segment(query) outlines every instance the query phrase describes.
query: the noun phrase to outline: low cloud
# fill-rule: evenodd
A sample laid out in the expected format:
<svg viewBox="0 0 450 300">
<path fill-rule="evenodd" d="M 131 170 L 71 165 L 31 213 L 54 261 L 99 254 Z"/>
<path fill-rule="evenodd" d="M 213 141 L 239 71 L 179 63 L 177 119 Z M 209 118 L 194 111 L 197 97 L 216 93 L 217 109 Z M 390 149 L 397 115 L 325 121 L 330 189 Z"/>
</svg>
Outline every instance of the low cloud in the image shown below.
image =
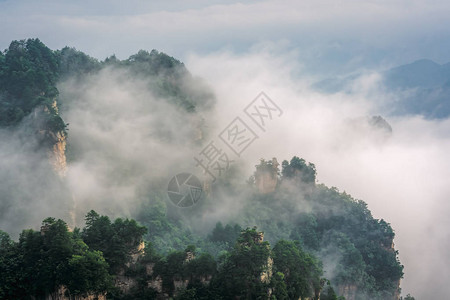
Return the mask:
<svg viewBox="0 0 450 300">
<path fill-rule="evenodd" d="M 391 98 L 378 88 L 379 74 L 371 72 L 355 81 L 352 93 L 321 94 L 312 89 L 311 84 L 316 80 L 303 71 L 302 63 L 297 63 L 295 52 L 288 52 L 273 45 L 262 44 L 246 54 L 238 55 L 230 51 L 203 56 L 191 54 L 186 63 L 188 70 L 208 81 L 217 96 L 217 104 L 213 111 L 200 111 L 196 114 L 188 114 L 152 93 L 148 80 L 131 75 L 124 70 L 106 68 L 96 74 L 61 82 L 59 86 L 62 118 L 69 124 L 68 155 L 69 159 L 67 177 L 62 181 L 54 179 L 46 166 L 47 158 L 33 152 L 34 140 L 24 142 L 20 131 L 1 130 L 0 134 L 4 143 L 0 144 L 1 174 L 1 189 L 9 192 L 15 200 L 14 204 L 4 209 L 11 213 L 1 220 L 1 229 L 16 231 L 26 226 L 35 227 L 46 216 L 66 217 L 68 206 L 77 213 L 75 223 L 81 223 L 83 214 L 91 209 L 114 216 L 128 216 L 139 201 L 140 190 L 149 188 L 155 181 L 164 185 L 170 177 L 182 171 L 197 170 L 193 158 L 211 139 L 226 151 L 226 147 L 217 136 L 238 115 L 255 127 L 242 111 L 262 90 L 283 110 L 283 114 L 269 122 L 265 132 L 254 128 L 259 137 L 238 157 L 229 152 L 230 157 L 244 178 L 251 175 L 260 158 L 290 159 L 295 155 L 314 163 L 317 168 L 319 182 L 339 189 L 367 202 L 374 216 L 391 223 L 396 232 L 395 246 L 400 252 L 400 260 L 405 266 L 404 293 L 410 293 L 419 298 L 445 298 L 444 282 L 449 274 L 447 253 L 450 228 L 447 219 L 450 207 L 447 201 L 450 166 L 450 120 L 426 120 L 418 116 L 386 117 L 386 104 Z M 242 203 L 235 199 L 225 199 L 198 220 L 206 223 L 233 217 Z M 203 116 L 207 121 L 209 134 L 200 145 L 195 143 L 196 125 Z M 392 128 L 392 133 L 370 125 L 366 118 L 377 115 L 384 116 Z M 21 128 L 26 128 L 26 120 Z"/>
<path fill-rule="evenodd" d="M 445 281 L 450 271 L 447 253 L 450 231 L 446 217 L 450 211 L 448 178 L 450 178 L 450 120 L 427 120 L 419 116 L 389 116 L 388 104 L 393 95 L 385 94 L 379 83 L 380 75 L 371 72 L 355 81 L 352 93 L 320 94 L 308 87 L 312 80 L 307 75 L 297 71 L 298 66 L 289 55 L 271 57 L 269 51 L 236 56 L 230 53 L 219 53 L 207 56 L 192 56 L 187 64 L 193 72 L 207 79 L 216 91 L 219 102 L 217 113 L 228 117 L 241 113 L 242 108 L 263 89 L 283 110 L 283 115 L 269 124 L 266 132 L 247 149 L 239 163 L 247 164 L 247 173 L 251 174 L 253 165 L 261 158 L 289 159 L 296 155 L 314 163 L 318 171 L 318 181 L 329 186 L 335 186 L 356 198 L 366 201 L 375 218 L 382 218 L 391 223 L 396 233 L 395 244 L 400 253 L 400 260 L 405 266 L 405 277 L 402 283 L 404 294 L 410 293 L 419 298 L 445 298 Z M 374 115 L 384 116 L 393 129 L 392 134 L 363 122 L 358 126 L 349 126 L 349 120 L 361 120 Z"/>
</svg>

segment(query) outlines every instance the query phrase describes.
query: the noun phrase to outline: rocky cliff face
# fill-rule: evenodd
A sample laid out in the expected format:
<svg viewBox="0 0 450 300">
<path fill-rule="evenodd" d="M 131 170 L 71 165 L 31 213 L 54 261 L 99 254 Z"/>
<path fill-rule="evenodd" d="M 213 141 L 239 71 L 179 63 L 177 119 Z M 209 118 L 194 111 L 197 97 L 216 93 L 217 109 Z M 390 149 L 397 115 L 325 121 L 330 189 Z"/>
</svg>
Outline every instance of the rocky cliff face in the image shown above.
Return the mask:
<svg viewBox="0 0 450 300">
<path fill-rule="evenodd" d="M 264 266 L 264 270 L 260 275 L 260 281 L 265 283 L 269 283 L 272 277 L 273 273 L 273 258 L 269 256 Z M 259 244 L 263 243 L 264 239 L 264 233 L 262 232 L 258 232 L 254 237 L 253 239 L 254 243 Z"/>
<path fill-rule="evenodd" d="M 358 292 L 360 292 L 357 285 L 353 284 L 346 284 L 338 286 L 338 295 L 344 296 L 346 300 L 354 300 L 359 299 Z M 396 288 L 392 295 L 386 298 L 386 300 L 400 300 L 400 291 L 401 293 L 400 284 L 400 280 L 401 282 L 400 278 L 398 281 L 394 282 Z M 382 247 L 387 251 L 394 252 L 396 251 L 394 247 L 396 247 L 392 239 L 385 244 L 382 244 Z"/>
<path fill-rule="evenodd" d="M 51 152 L 50 157 L 50 161 L 56 173 L 62 177 L 64 177 L 66 173 L 67 167 L 65 150 L 66 152 L 66 136 L 64 132 L 60 131 L 55 131 L 57 132 L 53 132 L 54 142 Z M 55 99 L 52 104 L 52 110 L 55 114 L 59 114 L 58 105 Z"/>
<path fill-rule="evenodd" d="M 266 194 L 274 192 L 278 181 L 276 176 L 273 176 L 272 172 L 264 171 L 266 172 L 261 172 L 257 175 L 256 180 L 256 184 L 258 191 L 262 194 Z"/>
<path fill-rule="evenodd" d="M 278 168 L 279 164 L 276 158 L 273 158 L 271 162 L 267 163 L 263 162 L 258 166 L 255 174 L 255 184 L 257 188 L 259 193 L 266 194 L 274 192 L 276 187 L 278 183 L 278 174 L 279 170 Z"/>
<path fill-rule="evenodd" d="M 57 133 L 53 133 L 54 139 L 54 144 L 49 152 L 49 158 L 54 170 L 60 177 L 64 177 L 66 175 L 67 167 L 65 151 L 66 151 L 66 136 L 60 132 L 55 132 Z"/>
<path fill-rule="evenodd" d="M 63 286 L 61 286 L 54 292 L 50 294 L 46 295 L 45 300 L 105 300 L 107 299 L 105 294 L 93 294 L 84 296 L 80 295 L 71 295 L 67 293 L 67 288 Z"/>
<path fill-rule="evenodd" d="M 265 266 L 265 271 L 262 272 L 260 278 L 261 282 L 269 284 L 273 274 L 273 259 L 270 257 L 269 257 Z"/>
<path fill-rule="evenodd" d="M 62 123 L 62 119 L 60 119 L 56 100 L 55 99 L 51 105 L 41 105 L 35 109 L 32 120 L 33 126 L 37 129 L 38 137 L 47 149 L 47 154 L 54 171 L 61 177 L 65 176 L 67 168 L 66 157 L 66 132 L 58 126 L 55 126 L 55 119 L 59 119 L 58 122 Z"/>
<path fill-rule="evenodd" d="M 356 294 L 358 289 L 356 285 L 350 284 L 345 284 L 347 285 L 343 285 L 339 286 L 338 290 L 338 294 L 344 296 L 346 300 L 356 300 Z"/>
<path fill-rule="evenodd" d="M 397 288 L 396 289 L 395 291 L 392 299 L 394 300 L 398 300 L 400 299 L 400 295 L 401 289 L 400 290 L 401 279 L 397 279 L 399 280 L 397 282 L 393 282 L 395 283 Z M 390 244 L 389 251 L 395 252 L 395 245 L 393 241 L 393 239 Z"/>
</svg>

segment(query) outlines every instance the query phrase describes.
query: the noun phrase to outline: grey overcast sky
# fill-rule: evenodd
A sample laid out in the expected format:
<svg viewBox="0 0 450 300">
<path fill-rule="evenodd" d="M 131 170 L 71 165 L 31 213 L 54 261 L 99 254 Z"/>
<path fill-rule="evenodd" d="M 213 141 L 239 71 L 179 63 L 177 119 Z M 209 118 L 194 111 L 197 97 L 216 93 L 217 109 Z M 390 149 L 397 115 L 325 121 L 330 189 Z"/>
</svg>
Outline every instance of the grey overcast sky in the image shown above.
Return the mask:
<svg viewBox="0 0 450 300">
<path fill-rule="evenodd" d="M 443 0 L 420 1 L 416 0 L 344 1 L 245 1 L 241 2 L 213 0 L 172 1 L 110 0 L 87 1 L 47 0 L 0 0 L 0 49 L 6 49 L 12 40 L 37 37 L 54 50 L 69 45 L 100 59 L 115 54 L 122 59 L 142 49 L 155 49 L 165 52 L 182 60 L 191 53 L 205 54 L 225 49 L 238 53 L 245 52 L 254 47 L 269 44 L 283 45 L 284 49 L 295 49 L 299 58 L 310 71 L 324 71 L 333 73 L 350 72 L 359 68 L 381 68 L 406 63 L 423 58 L 431 59 L 439 63 L 450 62 L 450 2 Z"/>
</svg>

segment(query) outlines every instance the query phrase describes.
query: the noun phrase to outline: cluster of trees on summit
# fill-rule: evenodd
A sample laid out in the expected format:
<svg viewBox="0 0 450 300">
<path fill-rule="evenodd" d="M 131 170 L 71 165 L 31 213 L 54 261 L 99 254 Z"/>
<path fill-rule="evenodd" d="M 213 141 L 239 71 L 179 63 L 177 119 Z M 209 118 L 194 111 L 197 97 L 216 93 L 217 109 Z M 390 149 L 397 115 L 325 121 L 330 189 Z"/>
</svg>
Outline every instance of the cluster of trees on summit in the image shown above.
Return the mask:
<svg viewBox="0 0 450 300">
<path fill-rule="evenodd" d="M 40 230 L 24 229 L 16 241 L 5 232 L 0 232 L 0 299 L 44 299 L 64 287 L 67 296 L 105 295 L 110 299 L 307 299 L 343 299 L 344 290 L 351 288 L 357 298 L 380 299 L 393 299 L 399 288 L 398 284 L 403 275 L 403 268 L 398 259 L 398 253 L 393 247 L 394 231 L 386 221 L 373 218 L 367 204 L 335 188 L 316 183 L 316 167 L 297 156 L 289 161 L 283 161 L 280 170 L 269 160 L 262 159 L 256 167 L 256 173 L 246 182 L 236 182 L 233 177 L 235 170 L 230 171 L 213 185 L 209 194 L 192 209 L 178 209 L 167 201 L 166 184 L 153 183 L 146 189 L 136 192 L 140 200 L 138 205 L 130 210 L 130 218 L 111 219 L 94 211 L 86 213 L 84 227 L 70 229 L 64 220 L 49 217 L 43 221 Z M 140 51 L 124 61 L 112 56 L 100 62 L 73 48 L 52 51 L 36 38 L 20 41 L 13 41 L 8 49 L 0 53 L 0 128 L 13 130 L 32 114 L 37 115 L 28 126 L 31 134 L 42 131 L 60 132 L 70 136 L 70 128 L 59 115 L 54 102 L 58 97 L 57 83 L 66 78 L 77 79 L 106 67 L 123 68 L 132 73 L 150 78 L 151 89 L 154 93 L 188 114 L 194 114 L 198 107 L 212 105 L 214 97 L 209 89 L 200 89 L 189 83 L 194 80 L 181 62 L 158 51 Z M 240 202 L 239 208 L 219 217 L 206 229 L 198 230 L 198 220 L 219 209 L 229 198 Z M 277 181 L 277 187 L 269 193 L 259 193 L 255 183 L 258 172 L 270 172 Z M 134 283 L 130 289 L 125 290 L 117 285 L 119 278 L 131 278 Z M 0 218 L 9 206 L 6 198 L 0 205 Z M 264 241 L 258 241 L 259 231 L 264 231 Z M 146 245 L 142 252 L 136 251 L 143 241 Z M 185 282 L 181 286 L 175 282 Z"/>
<path fill-rule="evenodd" d="M 153 50 L 149 52 L 142 50 L 125 60 L 119 60 L 114 55 L 101 62 L 73 48 L 66 47 L 60 50 L 53 51 L 46 46 L 38 39 L 29 39 L 11 42 L 9 48 L 0 53 L 0 127 L 14 126 L 38 106 L 42 106 L 51 111 L 42 127 L 57 131 L 65 131 L 66 125 L 58 115 L 52 103 L 56 100 L 59 94 L 57 83 L 61 80 L 69 78 L 79 78 L 97 72 L 103 68 L 108 67 L 122 68 L 128 70 L 133 74 L 155 78 L 152 82 L 152 89 L 156 96 L 162 96 L 189 112 L 195 111 L 196 103 L 206 103 L 212 96 L 210 89 L 197 89 L 198 82 L 192 84 L 195 80 L 181 62 L 163 53 Z"/>
</svg>

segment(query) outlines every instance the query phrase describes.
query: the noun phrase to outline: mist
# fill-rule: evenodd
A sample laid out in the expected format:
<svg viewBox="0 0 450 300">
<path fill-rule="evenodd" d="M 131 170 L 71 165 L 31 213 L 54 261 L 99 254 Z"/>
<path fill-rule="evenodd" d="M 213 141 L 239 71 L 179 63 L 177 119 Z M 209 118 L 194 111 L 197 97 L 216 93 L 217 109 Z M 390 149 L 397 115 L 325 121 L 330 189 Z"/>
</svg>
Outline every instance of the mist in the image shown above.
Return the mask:
<svg viewBox="0 0 450 300">
<path fill-rule="evenodd" d="M 0 150 L 2 191 L 14 191 L 4 195 L 14 200 L 12 206 L 5 208 L 0 227 L 16 236 L 22 228 L 38 228 L 43 218 L 50 216 L 65 218 L 74 226 L 83 226 L 83 215 L 91 209 L 115 217 L 130 217 L 142 201 L 152 201 L 144 195 L 156 185 L 166 185 L 171 177 L 181 172 L 202 173 L 193 158 L 212 140 L 225 151 L 233 162 L 233 171 L 223 174 L 242 184 L 251 175 L 260 158 L 283 160 L 298 156 L 316 165 L 319 183 L 334 186 L 367 203 L 374 216 L 391 223 L 396 233 L 395 241 L 405 273 L 401 286 L 404 294 L 410 293 L 419 298 L 445 298 L 444 282 L 450 274 L 447 253 L 450 231 L 447 219 L 450 208 L 446 201 L 450 188 L 447 183 L 449 176 L 450 120 L 427 120 L 419 116 L 394 116 L 388 109 L 393 97 L 380 86 L 381 74 L 370 70 L 354 80 L 351 93 L 322 94 L 311 87 L 318 79 L 308 74 L 294 52 L 269 44 L 259 46 L 244 54 L 222 51 L 207 55 L 191 54 L 185 63 L 193 75 L 202 77 L 212 89 L 217 101 L 213 107 L 199 105 L 195 113 L 187 113 L 153 92 L 149 80 L 122 69 L 108 67 L 82 78 L 68 78 L 58 84 L 61 117 L 68 123 L 67 172 L 65 178 L 57 178 L 48 165 L 48 155 L 35 152 L 37 141 L 24 139 L 29 118 L 24 119 L 17 130 L 4 129 L 0 133 L 2 141 Z M 221 196 L 221 201 L 193 220 L 187 220 L 194 231 L 203 234 L 218 221 L 237 221 L 240 207 L 245 206 L 245 195 L 230 197 Z M 236 117 L 241 117 L 259 136 L 239 157 L 233 154 L 219 138 L 219 133 Z M 282 110 L 282 114 L 269 122 L 266 131 L 261 131 L 245 117 L 243 110 L 263 90 Z M 392 128 L 392 132 L 370 125 L 366 118 L 378 115 L 384 117 Z M 198 138 L 202 118 L 208 124 L 201 131 L 203 138 Z M 169 211 L 176 208 L 166 199 Z M 311 208 L 298 206 L 298 211 L 307 211 Z"/>
<path fill-rule="evenodd" d="M 242 108 L 262 90 L 283 109 L 283 115 L 269 124 L 267 131 L 247 149 L 239 163 L 246 165 L 249 175 L 259 159 L 277 157 L 279 161 L 291 158 L 296 155 L 314 163 L 317 168 L 318 182 L 338 188 L 367 203 L 375 218 L 382 218 L 391 224 L 396 234 L 394 242 L 399 251 L 405 274 L 401 284 L 402 294 L 410 293 L 420 299 L 446 298 L 446 291 L 442 288 L 450 273 L 447 251 L 450 232 L 447 219 L 450 208 L 448 202 L 450 170 L 450 120 L 427 120 L 420 116 L 396 116 L 391 114 L 389 101 L 393 101 L 393 95 L 386 92 L 380 84 L 381 74 L 370 70 L 354 80 L 352 92 L 324 95 L 310 88 L 315 79 L 302 72 L 302 65 L 292 59 L 292 53 L 271 56 L 271 47 L 239 56 L 229 52 L 220 52 L 206 56 L 191 56 L 187 63 L 188 69 L 208 80 L 218 94 L 217 114 L 226 119 L 242 112 Z M 377 115 L 383 116 L 392 127 L 392 133 L 368 125 L 364 122 L 349 126 L 349 121 Z"/>
<path fill-rule="evenodd" d="M 154 78 L 144 78 L 128 71 L 112 68 L 106 68 L 98 73 L 82 80 L 66 80 L 60 84 L 62 108 L 60 113 L 69 124 L 68 155 L 70 159 L 66 180 L 76 200 L 78 218 L 91 209 L 114 216 L 130 216 L 138 207 L 142 190 L 147 190 L 151 186 L 162 181 L 165 186 L 171 176 L 186 170 L 192 161 L 192 150 L 196 147 L 202 118 L 200 105 L 195 113 L 188 113 L 166 99 L 156 96 L 149 86 Z"/>
<path fill-rule="evenodd" d="M 193 159 L 212 140 L 234 162 L 222 178 L 232 179 L 235 185 L 244 184 L 261 158 L 283 160 L 298 156 L 317 165 L 318 183 L 335 187 L 365 201 L 375 218 L 382 218 L 391 224 L 396 234 L 395 243 L 405 275 L 401 285 L 403 295 L 410 293 L 418 299 L 447 299 L 445 280 L 450 277 L 450 229 L 448 196 L 450 192 L 450 119 L 427 119 L 420 115 L 393 114 L 396 101 L 408 98 L 411 91 L 401 94 L 386 90 L 382 83 L 384 70 L 427 57 L 439 63 L 449 62 L 449 1 L 284 1 L 265 0 L 248 3 L 218 0 L 172 1 L 163 3 L 135 0 L 125 3 L 121 1 L 22 1 L 0 0 L 0 48 L 7 48 L 11 40 L 38 37 L 53 50 L 72 45 L 101 60 L 115 53 L 122 60 L 141 49 L 157 49 L 182 60 L 193 75 L 204 79 L 215 94 L 216 104 L 209 106 L 197 105 L 196 112 L 188 113 L 154 92 L 151 80 L 110 66 L 81 78 L 66 78 L 58 84 L 60 115 L 68 124 L 66 177 L 58 177 L 49 164 L 51 153 L 39 151 L 41 140 L 30 130 L 35 110 L 14 129 L 0 128 L 0 228 L 16 239 L 23 228 L 39 229 L 42 219 L 50 216 L 65 219 L 71 228 L 83 225 L 83 216 L 92 209 L 112 217 L 132 217 L 141 203 L 154 201 L 152 192 L 166 186 L 171 177 L 181 172 L 190 172 L 204 179 L 205 175 Z M 247 194 L 217 193 L 218 203 L 195 215 L 202 203 L 188 209 L 179 209 L 165 197 L 168 213 L 180 218 L 197 234 L 206 234 L 217 221 L 237 222 Z M 258 138 L 238 157 L 219 139 L 219 134 L 237 116 L 256 131 Z M 260 130 L 242 111 L 263 90 L 282 110 L 282 115 L 269 122 L 265 131 Z M 347 78 L 350 74 L 353 78 L 345 91 L 327 95 L 314 88 L 314 84 L 330 77 Z M 370 124 L 372 116 L 380 116 L 388 122 L 393 132 Z M 194 89 L 205 89 L 204 84 L 190 82 Z M 295 208 L 301 212 L 311 209 L 300 204 Z M 250 221 L 242 226 L 253 226 Z"/>
<path fill-rule="evenodd" d="M 50 216 L 66 219 L 70 218 L 69 212 L 73 205 L 69 190 L 64 182 L 53 169 L 50 163 L 50 152 L 40 150 L 42 146 L 39 134 L 30 134 L 34 117 L 34 112 L 23 119 L 20 125 L 13 129 L 0 129 L 0 197 L 1 201 L 0 212 L 0 229 L 7 232 L 15 238 L 25 228 L 39 229 L 42 220 Z"/>
<path fill-rule="evenodd" d="M 198 139 L 202 136 L 203 114 L 209 110 L 206 100 L 197 99 L 196 111 L 191 113 L 166 98 L 157 95 L 153 84 L 158 78 L 134 74 L 128 69 L 107 67 L 82 78 L 75 76 L 62 80 L 58 86 L 60 95 L 58 99 L 59 113 L 68 125 L 68 133 L 66 151 L 67 167 L 64 175 L 58 176 L 50 163 L 53 156 L 51 148 L 42 147 L 42 133 L 33 132 L 35 117 L 43 108 L 38 107 L 15 128 L 7 128 L 0 131 L 1 142 L 0 149 L 2 206 L 0 228 L 15 237 L 25 228 L 39 229 L 42 220 L 49 216 L 65 219 L 71 228 L 84 226 L 84 215 L 92 209 L 112 217 L 131 217 L 143 199 L 154 186 L 166 186 L 170 177 L 188 169 L 193 160 L 194 149 L 199 147 Z M 191 83 L 190 89 L 203 88 L 201 83 L 188 77 L 187 82 Z"/>
</svg>

